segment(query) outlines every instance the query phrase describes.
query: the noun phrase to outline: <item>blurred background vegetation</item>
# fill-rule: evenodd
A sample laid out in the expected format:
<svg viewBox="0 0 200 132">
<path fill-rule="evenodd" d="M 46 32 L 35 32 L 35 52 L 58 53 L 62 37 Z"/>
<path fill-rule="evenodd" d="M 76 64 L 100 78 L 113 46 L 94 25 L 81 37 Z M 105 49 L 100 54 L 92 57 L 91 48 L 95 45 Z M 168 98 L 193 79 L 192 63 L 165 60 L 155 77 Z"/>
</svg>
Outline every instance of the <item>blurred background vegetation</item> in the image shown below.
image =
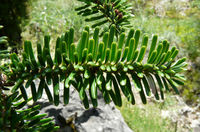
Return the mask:
<svg viewBox="0 0 200 132">
<path fill-rule="evenodd" d="M 28 2 L 27 1 L 29 0 L 1 0 L 0 5 L 0 24 L 4 26 L 4 28 L 0 30 L 0 36 L 6 36 L 8 37 L 9 45 L 12 46 L 20 45 L 22 37 L 21 36 L 22 30 L 23 24 L 28 17 L 27 7 Z M 7 45 L 1 45 L 0 49 L 6 49 L 7 47 Z"/>
<path fill-rule="evenodd" d="M 187 56 L 189 64 L 188 71 L 185 73 L 187 77 L 186 83 L 184 87 L 180 87 L 182 95 L 187 103 L 193 105 L 200 103 L 200 84 L 199 86 L 200 78 L 200 55 L 199 57 L 200 49 L 200 9 L 200 0 L 133 0 L 133 4 L 135 17 L 132 22 L 133 23 L 133 27 L 138 28 L 145 32 L 149 34 L 156 33 L 162 39 L 166 39 L 171 42 L 171 46 L 174 45 L 178 47 L 180 51 L 179 56 Z"/>
<path fill-rule="evenodd" d="M 194 106 L 200 103 L 200 52 L 200 0 L 129 0 L 133 7 L 133 14 L 136 16 L 131 20 L 132 26 L 136 29 L 141 29 L 142 31 L 150 36 L 157 34 L 160 39 L 167 39 L 171 44 L 171 46 L 177 46 L 180 51 L 179 57 L 187 56 L 189 65 L 186 74 L 187 79 L 185 85 L 179 88 L 182 96 L 187 104 Z M 0 36 L 4 35 L 8 36 L 10 45 L 18 45 L 18 49 L 23 48 L 19 46 L 25 40 L 31 40 L 35 45 L 39 42 L 41 42 L 44 35 L 48 34 L 52 36 L 52 41 L 55 42 L 56 37 L 59 36 L 71 27 L 75 27 L 75 38 L 77 41 L 84 26 L 91 24 L 84 22 L 84 18 L 78 16 L 74 10 L 74 8 L 81 4 L 75 0 L 11 0 L 1 0 L 0 7 L 0 25 L 5 26 L 4 30 L 0 31 Z M 129 126 L 136 131 L 142 131 L 136 129 L 136 125 L 132 126 L 130 124 L 136 120 L 141 120 L 147 124 L 137 124 L 138 126 L 142 125 L 149 126 L 148 130 L 153 129 L 152 126 L 156 128 L 160 126 L 164 126 L 170 123 L 166 120 L 160 121 L 161 120 L 159 116 L 151 113 L 152 112 L 159 112 L 158 104 L 149 104 L 145 106 L 145 109 L 149 109 L 146 118 L 139 116 L 145 113 L 139 110 L 138 111 L 138 106 L 131 106 L 125 101 L 124 105 L 120 109 L 127 122 L 129 122 Z M 172 124 L 171 128 L 165 127 L 161 128 L 159 127 L 158 130 L 174 131 Z M 158 117 L 154 118 L 159 120 L 149 121 L 153 115 Z M 170 97 L 166 102 L 174 102 Z M 136 119 L 131 120 L 133 116 Z M 149 122 L 152 125 L 148 125 Z"/>
</svg>

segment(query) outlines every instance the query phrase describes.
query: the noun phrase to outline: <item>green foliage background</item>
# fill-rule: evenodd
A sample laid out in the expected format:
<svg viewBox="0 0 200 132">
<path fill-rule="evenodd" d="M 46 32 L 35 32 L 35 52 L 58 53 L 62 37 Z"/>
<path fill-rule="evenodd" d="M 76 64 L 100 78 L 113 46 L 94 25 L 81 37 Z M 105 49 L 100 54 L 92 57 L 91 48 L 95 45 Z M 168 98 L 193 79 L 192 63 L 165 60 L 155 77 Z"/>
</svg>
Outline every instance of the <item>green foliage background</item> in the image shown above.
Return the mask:
<svg viewBox="0 0 200 132">
<path fill-rule="evenodd" d="M 76 36 L 75 37 L 76 42 L 80 36 L 83 29 L 86 25 L 84 21 L 83 17 L 77 15 L 75 11 L 74 12 L 74 8 L 81 4 L 80 3 L 74 0 L 57 0 L 56 2 L 53 0 L 30 0 L 30 5 L 29 10 L 31 10 L 29 14 L 30 20 L 28 24 L 23 28 L 22 37 L 23 35 L 23 40 L 30 40 L 34 43 L 37 42 L 41 42 L 43 41 L 43 37 L 44 35 L 48 35 L 52 36 L 53 40 L 51 41 L 55 42 L 56 37 L 57 37 L 71 27 L 75 29 Z"/>
<path fill-rule="evenodd" d="M 184 97 L 186 102 L 194 105 L 200 103 L 200 86 L 198 85 L 199 81 L 200 72 L 198 67 L 200 66 L 199 56 L 200 50 L 200 36 L 198 35 L 200 32 L 200 1 L 196 0 L 189 1 L 191 2 L 174 0 L 170 2 L 169 1 L 162 4 L 162 0 L 154 0 L 150 1 L 144 0 L 133 0 L 133 6 L 136 7 L 133 12 L 136 16 L 132 23 L 133 23 L 134 27 L 139 28 L 148 33 L 158 33 L 161 38 L 165 38 L 170 41 L 170 43 L 177 46 L 181 51 L 179 57 L 183 56 L 187 56 L 189 58 L 188 61 L 190 64 L 188 72 L 186 72 L 187 80 L 185 86 L 180 88 L 182 92 L 182 96 Z"/>
<path fill-rule="evenodd" d="M 1 30 L 0 31 L 0 36 L 6 36 L 10 39 L 8 40 L 10 45 L 17 45 L 21 43 L 21 40 L 22 26 L 24 22 L 24 20 L 28 18 L 27 13 L 28 0 L 1 0 L 0 5 L 0 24 L 4 26 L 5 27 Z M 0 49 L 5 49 L 5 46 L 1 46 Z"/>
</svg>

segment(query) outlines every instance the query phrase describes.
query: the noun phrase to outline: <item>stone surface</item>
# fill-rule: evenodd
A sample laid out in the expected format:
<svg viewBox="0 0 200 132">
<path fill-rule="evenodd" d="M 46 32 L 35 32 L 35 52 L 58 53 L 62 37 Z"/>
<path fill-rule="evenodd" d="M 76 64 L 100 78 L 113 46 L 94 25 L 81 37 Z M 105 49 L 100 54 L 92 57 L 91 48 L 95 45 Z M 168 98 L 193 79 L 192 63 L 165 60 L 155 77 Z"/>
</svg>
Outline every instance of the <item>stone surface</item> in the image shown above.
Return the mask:
<svg viewBox="0 0 200 132">
<path fill-rule="evenodd" d="M 176 108 L 171 109 L 167 110 L 162 110 L 162 112 L 161 116 L 164 118 L 168 118 L 174 123 L 176 123 L 178 131 L 189 131 L 200 132 L 200 105 L 199 105 L 195 107 L 188 106 L 183 100 L 180 96 L 174 96 L 175 99 L 176 97 L 177 103 Z"/>
<path fill-rule="evenodd" d="M 127 125 L 124 121 L 124 120 L 120 112 L 115 106 L 113 103 L 107 104 L 104 103 L 104 101 L 101 96 L 98 96 L 98 108 L 92 108 L 92 104 L 90 104 L 90 109 L 86 110 L 83 105 L 82 105 L 78 94 L 76 90 L 71 90 L 74 88 L 70 88 L 70 100 L 68 105 L 64 105 L 63 101 L 63 97 L 64 96 L 60 95 L 60 102 L 59 106 L 55 106 L 49 103 L 49 102 L 45 94 L 44 93 L 42 99 L 39 100 L 38 103 L 41 104 L 42 110 L 41 108 L 41 113 L 47 113 L 49 117 L 52 117 L 58 125 L 62 126 L 60 130 L 58 131 L 65 132 L 71 132 L 75 131 L 82 132 L 132 132 L 132 131 Z M 60 121 L 58 117 L 62 117 L 63 118 L 67 121 L 73 118 L 72 123 L 65 125 Z M 61 88 L 60 94 L 61 93 L 63 93 Z M 75 126 L 75 129 L 73 129 L 73 126 Z M 52 90 L 52 87 L 49 88 Z"/>
</svg>

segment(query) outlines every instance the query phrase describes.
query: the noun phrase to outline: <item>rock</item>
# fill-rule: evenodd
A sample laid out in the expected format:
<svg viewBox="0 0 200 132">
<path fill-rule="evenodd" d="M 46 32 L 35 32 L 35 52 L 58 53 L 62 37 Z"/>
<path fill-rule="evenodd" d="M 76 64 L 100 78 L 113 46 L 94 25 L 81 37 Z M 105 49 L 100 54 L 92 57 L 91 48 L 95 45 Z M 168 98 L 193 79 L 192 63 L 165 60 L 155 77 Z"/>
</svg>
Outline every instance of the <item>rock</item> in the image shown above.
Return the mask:
<svg viewBox="0 0 200 132">
<path fill-rule="evenodd" d="M 200 104 L 199 104 L 195 107 L 195 111 L 200 111 Z"/>
<path fill-rule="evenodd" d="M 192 129 L 193 127 L 194 132 L 200 132 L 200 119 L 198 120 L 193 120 L 191 124 Z"/>
<path fill-rule="evenodd" d="M 190 107 L 188 106 L 184 106 L 182 109 L 181 108 L 179 113 L 185 116 L 188 116 L 188 113 L 192 113 L 194 110 Z"/>
<path fill-rule="evenodd" d="M 181 97 L 176 95 L 177 96 L 172 96 L 170 97 L 175 98 L 177 102 L 176 107 L 173 107 L 173 109 L 162 110 L 161 116 L 164 118 L 167 118 L 171 120 L 171 122 L 176 123 L 177 129 L 177 131 L 189 131 L 200 132 L 200 104 L 195 107 L 188 106 L 183 100 Z"/>
<path fill-rule="evenodd" d="M 194 130 L 194 132 L 200 132 L 200 127 L 195 127 Z"/>
<path fill-rule="evenodd" d="M 104 103 L 104 101 L 101 96 L 98 96 L 98 108 L 92 108 L 92 104 L 90 104 L 90 109 L 86 110 L 81 103 L 78 93 L 76 90 L 71 90 L 74 88 L 70 88 L 70 99 L 69 104 L 65 105 L 64 105 L 63 101 L 63 97 L 64 96 L 60 95 L 60 104 L 57 106 L 50 104 L 45 94 L 38 102 L 41 106 L 41 113 L 47 113 L 49 117 L 52 117 L 59 126 L 61 126 L 60 132 L 72 132 L 76 130 L 76 131 L 81 132 L 132 132 L 132 131 L 127 125 L 124 121 L 124 120 L 119 110 L 117 109 L 113 103 L 107 104 Z M 63 93 L 63 90 L 61 88 L 60 93 Z M 52 86 L 50 89 L 52 90 Z M 67 125 L 66 121 L 68 121 Z"/>
<path fill-rule="evenodd" d="M 162 110 L 161 112 L 161 116 L 165 119 L 170 117 L 171 116 L 170 111 Z"/>
</svg>

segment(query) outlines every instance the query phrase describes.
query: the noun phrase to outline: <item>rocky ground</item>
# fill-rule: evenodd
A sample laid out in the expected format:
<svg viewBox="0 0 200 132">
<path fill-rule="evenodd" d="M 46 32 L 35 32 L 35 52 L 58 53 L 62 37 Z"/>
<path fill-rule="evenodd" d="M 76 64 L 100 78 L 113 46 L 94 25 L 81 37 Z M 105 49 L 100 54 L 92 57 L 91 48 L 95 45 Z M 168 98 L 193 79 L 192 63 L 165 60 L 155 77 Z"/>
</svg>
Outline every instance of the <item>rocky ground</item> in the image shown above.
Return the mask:
<svg viewBox="0 0 200 132">
<path fill-rule="evenodd" d="M 109 104 L 105 104 L 103 99 L 99 94 L 98 99 L 98 108 L 92 108 L 92 104 L 90 102 L 90 107 L 87 111 L 81 103 L 78 93 L 75 89 L 71 88 L 70 89 L 70 100 L 68 105 L 64 105 L 63 101 L 63 97 L 61 94 L 60 102 L 59 106 L 55 106 L 49 103 L 49 102 L 46 95 L 44 93 L 42 99 L 41 99 L 36 103 L 41 105 L 41 113 L 47 113 L 49 117 L 53 118 L 57 125 L 61 126 L 59 132 L 132 132 L 132 130 L 128 127 L 123 118 L 120 112 L 115 106 L 112 102 Z M 63 93 L 63 90 L 61 88 L 60 93 Z M 52 90 L 52 87 L 49 88 Z"/>
<path fill-rule="evenodd" d="M 175 97 L 173 94 L 172 98 L 175 98 L 177 101 L 177 103 L 175 107 L 169 108 L 166 110 L 162 110 L 162 114 L 161 114 L 163 118 L 167 118 L 171 120 L 172 122 L 176 124 L 177 131 L 189 131 L 200 132 L 200 103 L 199 105 L 195 107 L 191 107 L 184 103 L 183 99 L 179 96 L 176 95 Z"/>
<path fill-rule="evenodd" d="M 46 95 L 44 93 L 42 99 L 39 100 L 38 103 L 41 104 L 42 110 L 41 108 L 41 113 L 47 113 L 49 117 L 52 117 L 55 121 L 57 125 L 61 126 L 61 129 L 58 131 L 65 132 L 103 132 L 132 132 L 132 130 L 128 127 L 123 118 L 119 110 L 115 107 L 113 103 L 105 104 L 101 96 L 99 94 L 98 104 L 98 108 L 94 109 L 90 103 L 91 109 L 85 110 L 79 98 L 78 92 L 71 87 L 70 96 L 71 96 L 70 101 L 68 105 L 64 105 L 63 101 L 63 97 L 61 94 L 60 102 L 60 106 L 55 106 L 49 103 Z M 183 99 L 177 95 L 171 95 L 170 98 L 174 98 L 176 101 L 175 105 L 169 106 L 165 109 L 161 109 L 161 116 L 165 119 L 170 119 L 172 123 L 174 123 L 177 129 L 175 130 L 178 132 L 190 132 L 188 131 L 200 132 L 200 105 L 193 108 L 184 103 Z M 143 105 L 140 101 L 135 105 L 141 106 L 141 110 Z M 154 102 L 154 98 L 150 98 L 148 102 Z M 138 96 L 136 100 L 140 100 L 139 94 Z M 60 93 L 63 93 L 61 88 Z M 52 90 L 52 87 L 49 88 Z"/>
</svg>

